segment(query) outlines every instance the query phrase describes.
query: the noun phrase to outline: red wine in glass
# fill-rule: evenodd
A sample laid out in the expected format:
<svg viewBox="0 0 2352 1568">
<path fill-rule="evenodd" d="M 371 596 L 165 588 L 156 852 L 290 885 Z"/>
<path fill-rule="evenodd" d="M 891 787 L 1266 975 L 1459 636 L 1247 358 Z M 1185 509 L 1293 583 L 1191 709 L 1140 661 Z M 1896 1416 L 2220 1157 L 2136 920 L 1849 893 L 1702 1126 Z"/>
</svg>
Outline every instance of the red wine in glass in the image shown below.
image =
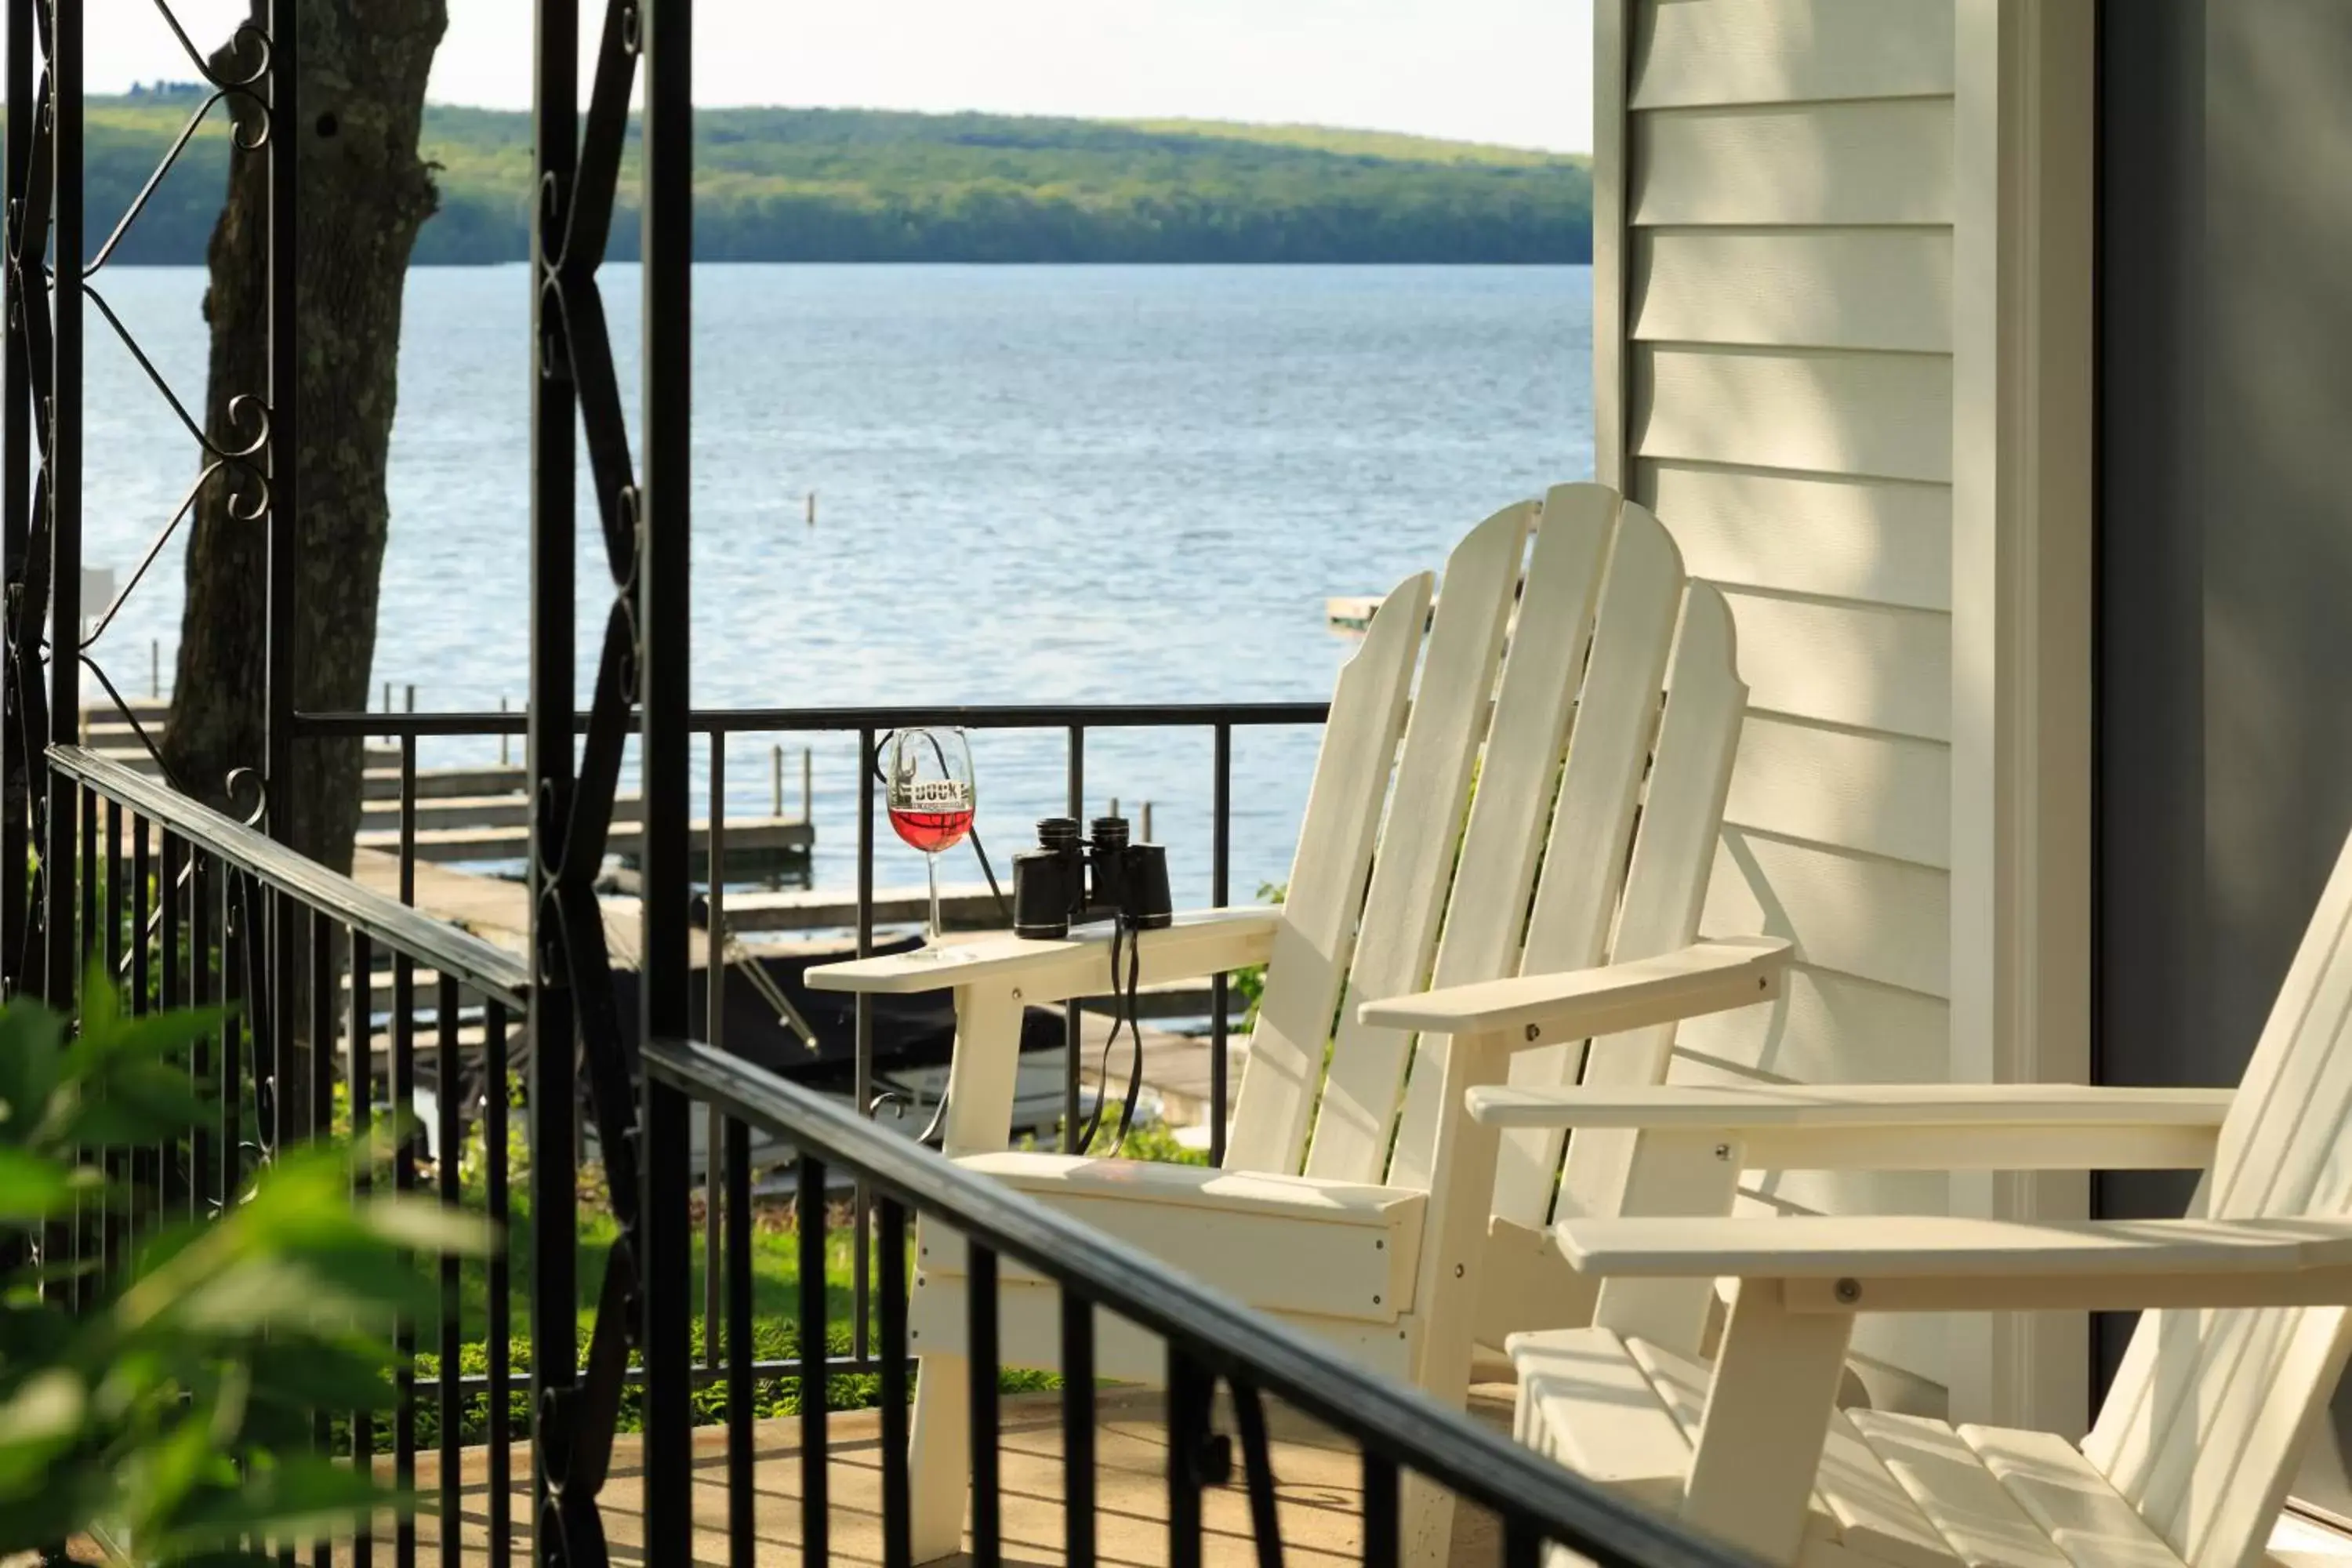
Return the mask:
<svg viewBox="0 0 2352 1568">
<path fill-rule="evenodd" d="M 887 763 L 886 811 L 894 831 L 905 843 L 925 854 L 930 912 L 928 952 L 936 958 L 950 956 L 944 947 L 938 880 L 938 856 L 962 841 L 971 833 L 977 804 L 967 739 L 959 728 L 903 730 L 893 737 Z"/>
<path fill-rule="evenodd" d="M 924 810 L 893 809 L 888 812 L 889 823 L 899 838 L 913 848 L 927 854 L 940 854 L 961 842 L 969 834 L 975 813 L 970 809 Z"/>
</svg>

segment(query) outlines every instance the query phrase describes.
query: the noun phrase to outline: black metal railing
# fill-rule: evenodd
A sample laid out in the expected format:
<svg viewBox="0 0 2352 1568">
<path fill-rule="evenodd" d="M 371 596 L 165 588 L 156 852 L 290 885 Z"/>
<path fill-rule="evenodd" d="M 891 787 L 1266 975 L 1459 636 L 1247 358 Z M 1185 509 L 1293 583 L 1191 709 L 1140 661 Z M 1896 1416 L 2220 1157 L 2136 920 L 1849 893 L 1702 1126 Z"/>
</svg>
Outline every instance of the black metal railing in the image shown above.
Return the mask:
<svg viewBox="0 0 2352 1568">
<path fill-rule="evenodd" d="M 724 1156 L 706 1201 L 719 1240 L 705 1259 L 716 1299 L 703 1365 L 686 1365 L 681 1344 L 627 1367 L 579 1366 L 578 1378 L 643 1384 L 646 1453 L 688 1445 L 684 1389 L 722 1387 L 728 1561 L 753 1560 L 761 1395 L 861 1371 L 877 1376 L 883 1563 L 909 1562 L 908 1295 L 911 1214 L 958 1230 L 969 1243 L 973 1333 L 974 1561 L 1002 1561 L 994 1284 L 1000 1258 L 1043 1276 L 1063 1293 L 1063 1366 L 1093 1366 L 1094 1308 L 1130 1321 L 1166 1342 L 1169 1561 L 1201 1562 L 1203 1490 L 1223 1484 L 1219 1444 L 1236 1440 L 1257 1563 L 1276 1568 L 1286 1552 L 1265 1403 L 1279 1400 L 1361 1450 L 1363 1561 L 1398 1562 L 1401 1478 L 1415 1473 L 1497 1516 L 1511 1568 L 1532 1566 L 1548 1542 L 1608 1564 L 1729 1564 L 1729 1555 L 1137 1252 L 873 1122 L 866 1101 L 846 1108 L 705 1042 L 653 1041 L 641 1049 L 646 1083 L 676 1091 L 717 1120 Z M 186 1061 L 193 1078 L 217 1085 L 218 1117 L 182 1142 L 128 1155 L 130 1184 L 162 1194 L 163 1215 L 201 1215 L 235 1204 L 254 1168 L 313 1133 L 361 1134 L 413 1099 L 424 1064 L 436 1093 L 429 1191 L 509 1219 L 507 1076 L 531 978 L 524 958 L 316 864 L 158 781 L 79 746 L 55 746 L 45 759 L 79 847 L 72 955 L 105 963 L 137 1009 L 223 1002 L 237 1016 Z M 365 1411 L 319 1419 L 320 1443 L 414 1486 L 421 1450 L 437 1448 L 437 1479 L 425 1488 L 439 1540 L 422 1545 L 415 1521 L 310 1549 L 310 1562 L 457 1561 L 467 1549 L 504 1563 L 520 1550 L 512 1503 L 516 1346 L 508 1261 L 489 1262 L 478 1373 L 464 1372 L 458 1265 L 444 1264 L 439 1322 L 399 1325 L 399 1404 L 377 1424 Z M 761 1360 L 754 1337 L 753 1135 L 790 1146 L 799 1270 L 796 1354 Z M 1064 1550 L 1072 1564 L 1093 1563 L 1101 1494 L 1096 1380 L 1080 1373 L 1061 1381 Z M 859 1193 L 852 1250 L 878 1278 L 853 1304 L 856 1354 L 833 1352 L 826 1288 L 828 1180 Z M 801 1397 L 797 1436 L 803 1561 L 826 1560 L 829 1523 L 827 1485 L 827 1457 L 840 1454 L 824 1398 Z M 46 1240 L 53 1255 L 96 1261 L 81 1289 L 126 1264 L 152 1213 L 67 1224 Z M 400 1140 L 377 1180 L 426 1188 L 422 1125 Z M 699 719 L 705 729 L 819 727 L 820 715 L 764 713 Z M 1091 709 L 1060 729 L 1202 716 L 1198 711 Z M 683 1325 L 691 1286 L 683 1268 L 646 1275 Z M 885 723 L 946 721 L 940 710 L 855 711 L 867 740 Z M 1294 708 L 1217 711 L 1213 725 L 1305 721 Z M 478 1131 L 483 1170 L 468 1191 L 457 1155 Z M 1212 1436 L 1213 1396 L 1223 1386 L 1234 1439 Z M 466 1447 L 482 1446 L 479 1498 L 468 1499 Z M 966 710 L 954 716 L 982 728 L 1010 713 Z M 438 1436 L 420 1445 L 420 1417 L 431 1412 Z M 531 1158 L 568 1163 L 569 1151 L 541 1149 Z"/>
<path fill-rule="evenodd" d="M 198 1041 L 184 1066 L 216 1114 L 182 1141 L 129 1152 L 121 1174 L 146 1205 L 55 1226 L 44 1241 L 48 1258 L 96 1264 L 74 1287 L 92 1293 L 128 1267 L 142 1233 L 165 1221 L 214 1215 L 238 1202 L 255 1171 L 302 1140 L 325 1134 L 366 1139 L 383 1117 L 409 1112 L 425 1063 L 434 1080 L 433 1188 L 442 1203 L 510 1218 L 508 1074 L 511 1024 L 524 1015 L 531 975 L 523 958 L 332 871 L 158 781 L 76 744 L 46 752 L 47 787 L 65 841 L 79 846 L 68 924 L 47 929 L 50 969 L 82 977 L 99 963 L 135 1013 L 210 1004 L 232 1010 L 216 1035 Z M 441 1561 L 456 1563 L 462 1435 L 473 1426 L 487 1451 L 487 1542 L 493 1564 L 511 1560 L 509 1442 L 526 1425 L 510 1420 L 515 1362 L 509 1258 L 499 1250 L 484 1266 L 481 1375 L 464 1377 L 459 1263 L 443 1262 L 434 1374 L 417 1375 L 418 1324 L 398 1324 L 399 1399 L 381 1444 L 371 1412 L 320 1413 L 315 1441 L 365 1468 L 385 1457 L 399 1484 L 415 1484 L 421 1414 L 438 1418 L 440 1517 L 452 1522 Z M 394 1140 L 386 1169 L 354 1176 L 362 1190 L 379 1177 L 404 1191 L 420 1187 L 425 1128 L 411 1122 Z M 469 1197 L 459 1182 L 470 1107 L 479 1113 L 481 1190 Z M 417 1562 L 415 1524 L 402 1523 L 391 1540 L 396 1563 Z M 381 953 L 390 964 L 385 1005 L 379 1006 L 374 962 Z M 354 1564 L 370 1561 L 364 1537 L 348 1552 Z M 76 1005 L 71 992 L 48 997 L 60 1007 Z M 480 1421 L 469 1422 L 467 1402 L 479 1399 Z M 335 1549 L 321 1545 L 312 1561 L 332 1561 Z"/>
<path fill-rule="evenodd" d="M 1680 1525 L 1507 1442 L 1417 1392 L 1376 1377 L 1332 1350 L 1026 1196 L 875 1127 L 818 1096 L 703 1043 L 660 1041 L 645 1052 L 650 1077 L 723 1112 L 734 1142 L 754 1127 L 793 1144 L 803 1221 L 818 1218 L 828 1177 L 847 1172 L 878 1194 L 886 1364 L 902 1364 L 906 1352 L 908 1215 L 918 1215 L 960 1232 L 969 1250 L 972 1438 L 971 1560 L 991 1568 L 1003 1561 L 994 1288 L 1000 1258 L 1012 1260 L 1058 1286 L 1062 1325 L 1064 1561 L 1078 1568 L 1098 1561 L 1091 1436 L 1097 1426 L 1097 1384 L 1081 1370 L 1094 1365 L 1095 1309 L 1103 1309 L 1158 1336 L 1166 1345 L 1167 1500 L 1170 1563 L 1186 1568 L 1202 1561 L 1202 1491 L 1215 1483 L 1210 1412 L 1218 1384 L 1230 1394 L 1259 1564 L 1276 1568 L 1285 1560 L 1275 1496 L 1278 1483 L 1263 1402 L 1276 1398 L 1348 1438 L 1362 1454 L 1361 1560 L 1370 1568 L 1400 1562 L 1399 1501 L 1403 1476 L 1415 1474 L 1498 1517 L 1507 1568 L 1531 1568 L 1554 1543 L 1609 1568 L 1724 1568 L 1745 1560 Z M 884 1391 L 881 1460 L 884 1563 L 894 1568 L 910 1562 L 910 1481 L 903 1382 Z M 809 1561 L 825 1557 L 829 1426 L 820 1400 L 801 1401 L 802 1540 Z M 725 1462 L 731 1521 L 745 1523 L 757 1479 L 749 1427 L 730 1427 Z M 823 1289 L 802 1291 L 802 1345 L 823 1344 Z M 823 1226 L 803 1224 L 800 1278 L 822 1277 Z M 750 1277 L 740 1260 L 730 1267 L 729 1300 L 748 1320 Z M 730 1391 L 750 1386 L 740 1338 L 730 1339 Z M 649 1443 L 683 1443 L 688 1434 L 648 1427 Z M 802 1371 L 804 1389 L 825 1374 L 814 1352 Z"/>
<path fill-rule="evenodd" d="M 1206 854 L 1211 904 L 1222 905 L 1231 897 L 1235 731 L 1321 725 L 1328 712 L 1326 701 L 1262 701 L 1239 703 L 929 705 L 697 710 L 688 727 L 707 750 L 712 827 L 703 927 L 710 947 L 708 973 L 725 974 L 727 858 L 725 784 L 729 739 L 740 736 L 855 737 L 857 763 L 854 888 L 848 925 L 856 956 L 871 952 L 881 923 L 876 881 L 877 761 L 884 739 L 895 730 L 950 725 L 978 731 L 1030 731 L 1061 740 L 1069 815 L 1087 816 L 1088 736 L 1116 731 L 1205 733 L 1211 741 L 1209 777 L 1202 781 L 1210 802 Z M 387 712 L 297 714 L 291 723 L 296 741 L 369 739 L 395 742 L 398 751 L 396 856 L 402 900 L 413 900 L 416 863 L 418 742 L 521 737 L 530 722 L 523 712 Z M 1208 1152 L 1211 1164 L 1222 1164 L 1232 1089 L 1228 1068 L 1234 1009 L 1228 974 L 1208 977 Z M 730 1251 L 727 1149 L 713 1117 L 705 1128 L 704 1238 L 707 1257 L 719 1259 Z M 1062 1141 L 1070 1151 L 1086 1122 L 1081 999 L 1063 1005 Z M 874 1287 L 867 1247 L 852 1251 L 850 1348 L 838 1370 L 876 1373 Z M 862 994 L 855 998 L 850 1101 L 870 1119 L 887 1101 L 877 1069 L 874 999 Z M 726 1039 L 723 984 L 707 983 L 703 1038 L 724 1047 Z M 702 1307 L 704 1344 L 717 1346 L 722 1310 L 713 1266 Z M 869 1196 L 860 1189 L 852 1201 L 862 1229 L 872 1225 Z M 584 733 L 589 719 L 582 713 L 572 726 Z M 707 1362 L 701 1375 L 715 1379 L 715 1363 Z"/>
</svg>

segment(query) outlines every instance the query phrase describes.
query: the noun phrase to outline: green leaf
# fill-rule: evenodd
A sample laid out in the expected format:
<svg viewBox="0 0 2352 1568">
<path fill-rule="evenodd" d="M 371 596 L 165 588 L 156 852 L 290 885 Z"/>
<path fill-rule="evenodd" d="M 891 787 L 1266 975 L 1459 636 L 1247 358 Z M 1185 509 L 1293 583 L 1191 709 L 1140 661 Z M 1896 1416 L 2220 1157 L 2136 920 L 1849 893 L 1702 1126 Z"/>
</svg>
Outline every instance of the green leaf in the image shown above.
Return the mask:
<svg viewBox="0 0 2352 1568">
<path fill-rule="evenodd" d="M 479 1215 L 444 1207 L 436 1200 L 417 1196 L 394 1195 L 373 1199 L 358 1211 L 362 1224 L 377 1237 L 404 1248 L 420 1252 L 485 1258 L 494 1250 L 496 1228 Z"/>
<path fill-rule="evenodd" d="M 68 1062 L 88 1072 L 125 1060 L 160 1060 L 201 1038 L 218 1035 L 233 1015 L 229 1009 L 213 1007 L 181 1009 L 118 1018 L 99 1031 L 86 1020 L 81 1036 L 68 1051 Z"/>
<path fill-rule="evenodd" d="M 320 1339 L 309 1341 L 277 1339 L 254 1364 L 255 1397 L 310 1409 L 369 1410 L 391 1408 L 397 1401 L 397 1391 L 390 1376 L 391 1358 L 387 1349 L 364 1341 Z"/>
<path fill-rule="evenodd" d="M 413 1505 L 413 1495 L 380 1486 L 350 1468 L 320 1456 L 296 1453 L 257 1465 L 240 1487 L 190 1496 L 173 1511 L 154 1547 L 158 1554 L 178 1563 L 185 1552 L 257 1534 L 299 1539 L 328 1537 L 349 1531 L 359 1518 L 373 1510 Z"/>
<path fill-rule="evenodd" d="M 39 1482 L 57 1457 L 81 1438 L 89 1405 L 82 1380 L 66 1368 L 53 1368 L 34 1373 L 0 1405 L 0 1494 L 17 1495 Z"/>
<path fill-rule="evenodd" d="M 18 1145 L 27 1141 L 45 1116 L 57 1084 L 62 1020 L 37 1004 L 18 996 L 0 1008 L 0 1139 Z"/>
<path fill-rule="evenodd" d="M 0 1145 L 0 1221 L 38 1221 L 72 1209 L 76 1195 L 76 1186 L 71 1167 L 18 1146 Z"/>
</svg>

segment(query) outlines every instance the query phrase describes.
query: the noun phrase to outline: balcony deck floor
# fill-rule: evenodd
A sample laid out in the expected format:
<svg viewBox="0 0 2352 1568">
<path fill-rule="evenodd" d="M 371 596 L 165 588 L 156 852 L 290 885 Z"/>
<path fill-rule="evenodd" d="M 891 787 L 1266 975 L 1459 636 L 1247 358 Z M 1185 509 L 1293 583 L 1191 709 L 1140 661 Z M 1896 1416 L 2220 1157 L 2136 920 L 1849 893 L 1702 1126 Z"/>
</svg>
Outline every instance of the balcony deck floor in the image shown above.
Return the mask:
<svg viewBox="0 0 2352 1568">
<path fill-rule="evenodd" d="M 1339 1568 L 1360 1561 L 1360 1474 L 1355 1447 L 1297 1413 L 1270 1403 L 1268 1411 L 1286 1568 Z M 1157 1568 L 1169 1563 L 1164 1429 L 1157 1394 L 1105 1390 L 1098 1402 L 1097 1557 L 1118 1568 Z M 1007 1397 L 1002 1425 L 1004 1563 L 1048 1568 L 1064 1563 L 1060 1411 L 1058 1395 Z M 831 1557 L 842 1563 L 879 1563 L 881 1558 L 878 1415 L 865 1411 L 835 1413 L 831 1421 L 829 1471 Z M 762 1568 L 800 1563 L 802 1493 L 797 1418 L 763 1421 L 755 1427 L 756 1561 Z M 698 1428 L 695 1463 L 696 1565 L 726 1568 L 729 1559 L 723 1531 L 728 1504 L 725 1430 Z M 604 1523 L 614 1563 L 643 1563 L 637 1438 L 622 1437 L 604 1496 Z M 1211 1564 L 1255 1564 L 1256 1557 L 1236 1442 L 1234 1481 L 1204 1496 L 1204 1561 Z M 487 1565 L 487 1449 L 475 1448 L 464 1454 L 463 1563 Z M 1499 1560 L 1499 1535 L 1490 1516 L 1466 1506 L 1457 1509 L 1453 1560 L 1457 1568 L 1486 1568 Z M 530 1473 L 527 1449 L 514 1449 L 514 1562 L 527 1562 Z M 1475 1415 L 1507 1430 L 1508 1387 L 1486 1387 L 1473 1396 Z M 440 1519 L 428 1510 L 415 1520 L 419 1564 L 440 1563 Z M 435 1458 L 425 1454 L 418 1460 L 418 1486 L 430 1510 L 436 1488 Z M 377 1563 L 392 1563 L 389 1528 L 378 1533 Z M 1232 1432 L 1221 1403 L 1217 1429 Z"/>
</svg>

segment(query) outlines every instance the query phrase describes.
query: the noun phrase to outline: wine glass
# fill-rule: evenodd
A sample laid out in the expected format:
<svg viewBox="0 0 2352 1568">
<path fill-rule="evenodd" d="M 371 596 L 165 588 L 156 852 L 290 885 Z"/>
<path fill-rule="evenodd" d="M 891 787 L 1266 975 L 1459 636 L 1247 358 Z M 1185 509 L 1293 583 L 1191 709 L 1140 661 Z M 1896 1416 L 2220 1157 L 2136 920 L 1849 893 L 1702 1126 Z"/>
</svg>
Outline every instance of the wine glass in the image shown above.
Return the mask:
<svg viewBox="0 0 2352 1568">
<path fill-rule="evenodd" d="M 966 732 L 958 728 L 923 728 L 899 731 L 891 739 L 886 765 L 887 817 L 899 839 L 926 855 L 930 911 L 927 958 L 944 958 L 938 872 L 939 855 L 964 840 L 971 831 L 977 804 Z"/>
</svg>

